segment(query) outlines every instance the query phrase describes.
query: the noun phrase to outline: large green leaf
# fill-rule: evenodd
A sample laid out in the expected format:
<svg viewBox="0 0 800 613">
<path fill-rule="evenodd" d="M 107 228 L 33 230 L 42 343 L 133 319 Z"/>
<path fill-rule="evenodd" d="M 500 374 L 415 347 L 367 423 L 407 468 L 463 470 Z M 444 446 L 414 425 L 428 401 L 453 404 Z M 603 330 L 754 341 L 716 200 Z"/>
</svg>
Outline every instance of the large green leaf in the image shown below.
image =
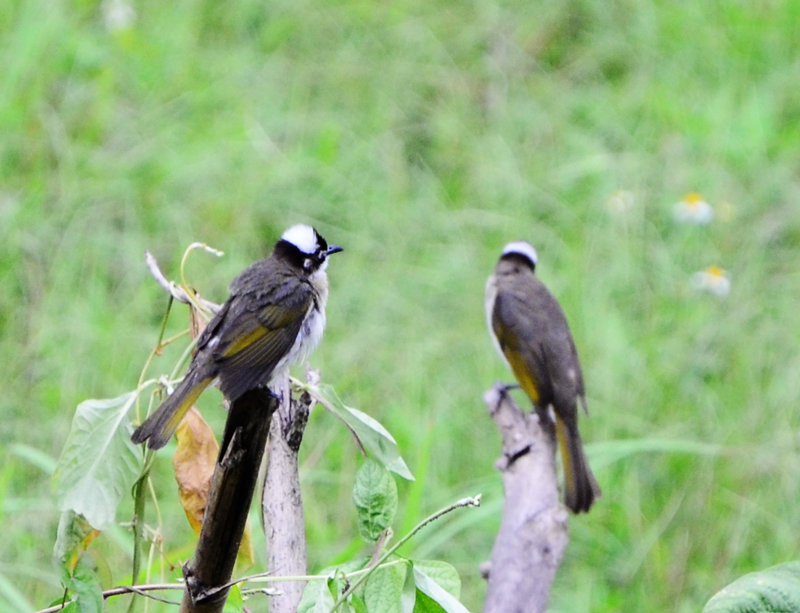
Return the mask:
<svg viewBox="0 0 800 613">
<path fill-rule="evenodd" d="M 325 384 L 319 386 L 300 384 L 312 397 L 345 422 L 364 448 L 373 458 L 381 463 L 389 470 L 408 480 L 415 480 L 401 456 L 394 438 L 378 421 L 366 414 L 356 409 L 346 406 L 338 396 L 332 386 Z"/>
<path fill-rule="evenodd" d="M 77 408 L 66 442 L 53 477 L 59 510 L 72 511 L 82 516 L 96 529 L 103 530 L 114 522 L 117 508 L 122 498 L 140 474 L 140 455 L 130 439 L 132 427 L 127 413 L 138 395 L 136 391 L 111 399 L 93 399 L 82 402 Z"/>
<path fill-rule="evenodd" d="M 404 588 L 406 581 L 406 577 L 409 573 L 409 564 L 394 564 L 375 569 L 364 586 L 364 599 L 369 613 L 404 613 Z"/>
<path fill-rule="evenodd" d="M 358 471 L 354 480 L 353 495 L 353 500 L 358 512 L 358 529 L 361 536 L 368 542 L 376 542 L 380 536 L 391 524 L 396 514 L 398 503 L 398 495 L 397 488 L 394 478 L 389 471 L 377 462 L 367 459 Z"/>
<path fill-rule="evenodd" d="M 702 613 L 800 613 L 800 561 L 793 561 L 744 575 L 714 595 L 704 608 Z"/>
</svg>

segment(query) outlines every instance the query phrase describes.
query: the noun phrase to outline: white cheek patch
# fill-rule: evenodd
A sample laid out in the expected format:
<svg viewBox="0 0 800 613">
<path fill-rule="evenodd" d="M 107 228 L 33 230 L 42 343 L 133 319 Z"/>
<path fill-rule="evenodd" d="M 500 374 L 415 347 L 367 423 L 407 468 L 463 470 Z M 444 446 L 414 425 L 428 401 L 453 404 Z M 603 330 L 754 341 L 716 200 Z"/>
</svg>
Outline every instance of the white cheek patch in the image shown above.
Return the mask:
<svg viewBox="0 0 800 613">
<path fill-rule="evenodd" d="M 317 235 L 315 231 L 311 226 L 303 224 L 299 224 L 291 227 L 285 231 L 281 237 L 284 240 L 293 244 L 302 252 L 309 255 L 313 254 L 319 249 L 319 245 L 317 241 Z"/>
</svg>

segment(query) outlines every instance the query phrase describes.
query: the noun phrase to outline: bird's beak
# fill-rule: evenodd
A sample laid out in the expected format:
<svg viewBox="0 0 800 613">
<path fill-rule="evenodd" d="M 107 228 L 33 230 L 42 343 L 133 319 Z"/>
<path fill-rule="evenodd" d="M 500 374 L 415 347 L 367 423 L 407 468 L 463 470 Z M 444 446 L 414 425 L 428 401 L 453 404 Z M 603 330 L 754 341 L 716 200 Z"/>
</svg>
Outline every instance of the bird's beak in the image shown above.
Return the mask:
<svg viewBox="0 0 800 613">
<path fill-rule="evenodd" d="M 336 245 L 330 245 L 327 250 L 326 252 L 326 256 L 328 256 L 335 253 L 343 251 L 343 247 Z"/>
</svg>

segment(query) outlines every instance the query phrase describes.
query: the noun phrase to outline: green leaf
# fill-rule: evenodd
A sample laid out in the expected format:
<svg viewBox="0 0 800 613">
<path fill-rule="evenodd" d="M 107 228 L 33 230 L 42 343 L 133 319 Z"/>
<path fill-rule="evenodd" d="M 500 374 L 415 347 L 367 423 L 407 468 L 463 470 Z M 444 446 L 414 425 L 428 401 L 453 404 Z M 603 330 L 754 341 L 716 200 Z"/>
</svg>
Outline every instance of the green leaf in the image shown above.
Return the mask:
<svg viewBox="0 0 800 613">
<path fill-rule="evenodd" d="M 70 510 L 85 517 L 94 528 L 102 530 L 114 522 L 117 508 L 122 498 L 139 475 L 140 469 L 140 455 L 130 439 L 132 428 L 128 415 L 129 410 L 138 395 L 133 391 L 113 399 L 95 399 L 84 401 L 78 406 L 63 450 L 53 477 L 60 511 Z"/>
<path fill-rule="evenodd" d="M 353 500 L 358 512 L 358 529 L 361 536 L 369 542 L 376 542 L 382 532 L 390 526 L 396 514 L 398 503 L 398 496 L 396 484 L 390 472 L 385 468 L 373 460 L 367 459 L 356 474 L 353 490 Z"/>
<path fill-rule="evenodd" d="M 369 613 L 366 605 L 363 599 L 357 594 L 352 594 L 345 605 L 349 605 L 353 613 Z M 347 610 L 344 606 L 343 610 Z"/>
<path fill-rule="evenodd" d="M 344 582 L 339 578 L 348 573 L 363 569 L 371 559 L 365 555 L 335 567 L 329 567 L 317 573 L 326 577 L 322 579 L 315 579 L 308 582 L 305 587 L 301 601 L 298 607 L 298 613 L 328 613 L 335 603 L 335 599 L 344 587 Z M 338 611 L 347 610 L 341 607 Z"/>
<path fill-rule="evenodd" d="M 389 432 L 376 420 L 363 412 L 345 405 L 338 396 L 332 386 L 325 384 L 314 386 L 301 384 L 302 388 L 334 414 L 345 422 L 367 452 L 389 470 L 408 480 L 413 481 L 414 477 L 401 457 L 395 440 Z"/>
<path fill-rule="evenodd" d="M 54 547 L 53 558 L 62 573 L 62 580 L 66 583 L 72 573 L 81 553 L 85 549 L 92 537 L 96 532 L 83 517 L 70 510 L 62 513 L 59 519 L 56 541 Z"/>
<path fill-rule="evenodd" d="M 413 564 L 415 570 L 420 572 L 431 578 L 440 586 L 456 598 L 460 598 L 461 585 L 461 581 L 457 571 L 452 565 L 446 562 L 437 560 L 414 560 Z"/>
<path fill-rule="evenodd" d="M 364 586 L 364 599 L 369 613 L 404 613 L 403 598 L 404 587 L 409 568 L 408 564 L 393 564 L 375 569 Z"/>
<path fill-rule="evenodd" d="M 402 613 L 414 613 L 417 596 L 417 592 L 414 574 L 409 564 L 406 568 L 405 578 L 402 595 L 401 596 L 401 609 Z"/>
<path fill-rule="evenodd" d="M 435 561 L 413 561 L 413 571 L 417 589 L 433 600 L 447 613 L 468 613 L 468 609 L 458 601 L 458 594 L 460 590 L 460 580 L 457 573 L 453 567 L 447 563 Z M 418 604 L 422 605 L 418 597 Z"/>
<path fill-rule="evenodd" d="M 101 585 L 89 556 L 85 554 L 80 556 L 73 575 L 67 587 L 73 592 L 75 597 L 76 611 L 83 613 L 102 613 L 103 607 L 103 598 Z"/>
<path fill-rule="evenodd" d="M 415 605 L 412 613 L 444 613 L 444 609 L 434 600 L 421 591 L 417 589 Z"/>
<path fill-rule="evenodd" d="M 329 613 L 335 603 L 330 587 L 331 579 L 316 579 L 308 582 L 304 590 L 298 609 L 298 613 Z"/>
<path fill-rule="evenodd" d="M 800 611 L 800 561 L 793 561 L 744 575 L 714 595 L 703 609 L 703 613 L 754 613 L 783 612 L 787 613 Z"/>
</svg>

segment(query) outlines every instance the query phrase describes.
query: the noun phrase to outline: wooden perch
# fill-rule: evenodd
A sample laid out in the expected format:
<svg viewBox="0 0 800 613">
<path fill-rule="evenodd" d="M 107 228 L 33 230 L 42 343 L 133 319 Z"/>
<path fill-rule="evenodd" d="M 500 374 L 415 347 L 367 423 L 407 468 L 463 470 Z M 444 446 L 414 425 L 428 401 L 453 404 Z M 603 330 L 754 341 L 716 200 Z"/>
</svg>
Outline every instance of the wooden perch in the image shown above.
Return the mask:
<svg viewBox="0 0 800 613">
<path fill-rule="evenodd" d="M 502 456 L 495 465 L 502 473 L 504 489 L 504 508 L 501 526 L 493 547 L 488 567 L 481 571 L 489 579 L 483 613 L 534 613 L 546 611 L 552 584 L 569 540 L 566 510 L 559 501 L 555 459 L 555 440 L 553 428 L 541 423 L 537 412 L 523 413 L 502 384 L 497 384 L 483 395 L 487 408 L 502 436 Z"/>
<path fill-rule="evenodd" d="M 306 392 L 297 399 L 291 398 L 288 379 L 283 382 L 280 395 L 290 400 L 282 403 L 273 416 L 267 450 L 267 464 L 262 502 L 262 507 L 268 555 L 267 569 L 270 574 L 277 576 L 301 576 L 307 574 L 307 551 L 304 516 L 300 484 L 298 454 L 304 431 L 313 402 Z M 299 605 L 305 585 L 303 581 L 276 582 L 274 586 L 279 593 L 268 600 L 270 613 L 294 613 Z M 308 374 L 309 383 L 319 383 L 319 373 L 311 370 Z"/>
<path fill-rule="evenodd" d="M 217 613 L 222 611 L 229 589 L 229 584 L 255 487 L 272 416 L 278 406 L 279 400 L 265 387 L 247 392 L 231 404 L 213 477 L 203 523 L 195 555 L 183 568 L 186 586 L 179 613 Z"/>
</svg>

